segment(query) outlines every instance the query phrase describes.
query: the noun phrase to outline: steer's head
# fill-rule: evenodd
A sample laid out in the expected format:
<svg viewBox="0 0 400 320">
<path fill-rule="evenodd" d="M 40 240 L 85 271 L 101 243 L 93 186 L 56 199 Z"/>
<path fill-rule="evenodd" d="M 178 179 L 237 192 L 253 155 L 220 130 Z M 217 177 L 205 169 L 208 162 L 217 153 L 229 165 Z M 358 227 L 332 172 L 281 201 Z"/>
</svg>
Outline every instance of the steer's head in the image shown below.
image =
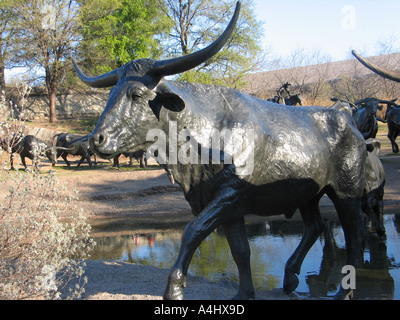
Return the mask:
<svg viewBox="0 0 400 320">
<path fill-rule="evenodd" d="M 356 105 L 362 107 L 360 108 L 365 108 L 366 111 L 369 116 L 376 116 L 378 110 L 382 110 L 383 106 L 379 104 L 382 103 L 386 102 L 385 101 L 380 99 L 374 98 L 366 98 L 355 102 Z"/>
<path fill-rule="evenodd" d="M 173 59 L 158 61 L 146 59 L 133 60 L 120 68 L 103 75 L 94 77 L 87 77 L 73 60 L 75 68 L 82 81 L 95 88 L 102 88 L 114 86 L 110 93 L 109 99 L 93 133 L 88 137 L 92 150 L 104 158 L 110 158 L 119 153 L 138 150 L 146 141 L 146 134 L 148 130 L 154 128 L 159 118 L 161 108 L 163 107 L 175 112 L 181 112 L 185 107 L 185 102 L 176 94 L 168 90 L 161 80 L 166 76 L 181 73 L 194 68 L 214 56 L 224 45 L 231 35 L 236 25 L 240 9 L 240 2 L 237 2 L 235 13 L 224 33 L 214 42 L 207 47 L 195 53 Z"/>
</svg>

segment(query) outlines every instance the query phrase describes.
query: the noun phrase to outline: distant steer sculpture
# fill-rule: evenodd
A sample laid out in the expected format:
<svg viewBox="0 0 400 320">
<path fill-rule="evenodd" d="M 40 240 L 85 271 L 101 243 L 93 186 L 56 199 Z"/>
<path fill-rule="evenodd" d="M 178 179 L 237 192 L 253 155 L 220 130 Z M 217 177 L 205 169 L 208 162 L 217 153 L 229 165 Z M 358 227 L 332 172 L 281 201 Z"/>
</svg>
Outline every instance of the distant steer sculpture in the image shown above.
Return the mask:
<svg viewBox="0 0 400 320">
<path fill-rule="evenodd" d="M 388 128 L 388 137 L 391 143 L 393 153 L 399 153 L 399 149 L 398 145 L 395 141 L 400 132 L 400 107 L 396 107 L 389 110 L 386 115 Z"/>
<path fill-rule="evenodd" d="M 84 136 L 68 133 L 59 133 L 54 136 L 53 139 L 56 138 L 56 146 L 65 148 L 57 153 L 57 158 L 61 156 L 69 168 L 71 165 L 67 158 L 68 154 L 81 157 L 77 165 L 78 168 L 83 162 L 86 159 L 89 165 L 92 166 L 92 162 L 90 159 L 93 154 L 94 156 L 95 164 L 97 163 L 96 158 L 89 145 L 88 136 Z"/>
<path fill-rule="evenodd" d="M 22 136 L 15 135 L 11 140 L 10 138 L 11 143 L 3 142 L 3 146 L 10 146 L 9 150 L 11 154 L 10 159 L 11 166 L 11 170 L 14 170 L 14 154 L 17 153 L 20 155 L 21 161 L 26 170 L 27 168 L 25 157 L 31 159 L 33 163 L 33 167 L 34 171 L 40 171 L 39 169 L 38 160 L 41 158 L 47 157 L 53 165 L 57 162 L 57 152 L 60 150 L 65 150 L 65 148 L 61 148 L 53 146 L 49 146 L 46 142 L 32 135 Z"/>
<path fill-rule="evenodd" d="M 132 166 L 133 162 L 133 159 L 136 159 L 139 163 L 140 168 L 146 168 L 147 166 L 146 150 L 141 150 L 134 152 L 126 153 L 122 154 L 126 157 L 129 157 L 129 166 Z M 114 156 L 113 163 L 113 167 L 117 167 L 119 170 L 120 166 L 119 161 L 119 156 L 120 158 L 121 154 L 117 154 L 119 155 Z"/>
<path fill-rule="evenodd" d="M 101 76 L 93 77 L 86 76 L 74 62 L 79 77 L 92 87 L 114 87 L 111 91 L 105 109 L 89 139 L 91 147 L 100 157 L 112 159 L 116 154 L 144 149 L 154 151 L 157 160 L 181 187 L 195 217 L 187 226 L 182 237 L 180 252 L 170 272 L 163 299 L 183 299 L 183 289 L 186 285 L 186 277 L 191 258 L 202 241 L 219 226 L 223 227 L 239 272 L 239 289 L 235 299 L 246 299 L 255 297 L 250 268 L 250 251 L 245 229 L 244 216 L 250 214 L 265 216 L 284 214 L 290 218 L 299 207 L 305 226 L 303 237 L 298 247 L 288 261 L 285 268 L 284 289 L 286 293 L 292 292 L 298 285 L 301 265 L 307 253 L 324 229 L 318 205 L 322 196 L 327 193 L 335 205 L 345 233 L 347 254 L 347 264 L 356 266 L 362 254 L 365 233 L 361 208 L 361 199 L 365 183 L 366 144 L 362 136 L 347 115 L 337 110 L 315 107 L 285 107 L 271 103 L 230 88 L 214 86 L 166 81 L 165 76 L 177 74 L 194 68 L 214 56 L 224 46 L 234 29 L 241 9 L 238 1 L 234 15 L 227 28 L 217 40 L 207 47 L 195 53 L 169 60 L 156 61 L 147 59 L 134 60 L 120 68 Z M 351 289 L 340 287 L 337 297 L 344 297 Z"/>
<path fill-rule="evenodd" d="M 394 108 L 387 113 L 388 130 L 388 137 L 391 142 L 392 146 L 393 153 L 399 153 L 399 147 L 395 141 L 400 131 L 400 108 Z M 363 65 L 379 75 L 383 77 L 393 81 L 400 82 L 400 71 L 393 70 L 389 70 L 385 68 L 377 66 L 367 61 L 363 58 L 353 49 L 352 53 Z"/>
<path fill-rule="evenodd" d="M 382 103 L 390 103 L 392 102 L 374 98 L 366 98 L 353 103 L 358 107 L 353 116 L 354 119 L 358 128 L 366 140 L 370 138 L 375 138 L 378 131 L 378 121 L 385 122 L 377 116 L 377 111 L 382 109 Z"/>
</svg>

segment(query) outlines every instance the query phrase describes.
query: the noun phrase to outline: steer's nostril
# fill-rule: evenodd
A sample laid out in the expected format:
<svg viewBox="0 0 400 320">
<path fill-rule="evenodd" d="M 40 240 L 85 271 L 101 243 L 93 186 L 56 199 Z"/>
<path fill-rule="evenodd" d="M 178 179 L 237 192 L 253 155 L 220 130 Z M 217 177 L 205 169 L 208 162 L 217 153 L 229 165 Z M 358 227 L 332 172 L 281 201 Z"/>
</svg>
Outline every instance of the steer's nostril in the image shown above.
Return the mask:
<svg viewBox="0 0 400 320">
<path fill-rule="evenodd" d="M 94 152 L 102 157 L 102 158 L 107 159 L 112 158 L 115 153 L 116 153 L 117 149 L 117 141 L 113 139 L 113 137 L 107 134 L 97 133 L 93 135 L 92 135 L 90 139 L 89 138 L 89 143 L 92 150 Z"/>
<path fill-rule="evenodd" d="M 98 140 L 98 144 L 101 145 L 102 145 L 105 140 L 103 135 L 99 134 Z"/>
<path fill-rule="evenodd" d="M 101 134 L 97 134 L 93 136 L 93 142 L 95 146 L 101 146 L 105 141 L 105 137 Z"/>
</svg>

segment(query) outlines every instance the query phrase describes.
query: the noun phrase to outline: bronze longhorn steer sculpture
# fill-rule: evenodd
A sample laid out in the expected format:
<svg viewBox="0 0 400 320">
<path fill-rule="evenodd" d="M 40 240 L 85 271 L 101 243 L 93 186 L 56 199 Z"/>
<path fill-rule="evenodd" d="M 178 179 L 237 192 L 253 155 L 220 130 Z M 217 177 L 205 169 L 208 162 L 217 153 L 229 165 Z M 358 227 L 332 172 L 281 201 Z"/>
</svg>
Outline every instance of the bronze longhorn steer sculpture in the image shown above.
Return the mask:
<svg viewBox="0 0 400 320">
<path fill-rule="evenodd" d="M 299 207 L 305 226 L 303 237 L 298 247 L 288 261 L 285 268 L 284 289 L 288 294 L 297 288 L 301 265 L 307 253 L 323 231 L 323 224 L 318 205 L 322 195 L 327 194 L 334 203 L 345 233 L 348 265 L 356 266 L 362 254 L 365 231 L 361 209 L 361 199 L 365 183 L 366 143 L 349 116 L 337 110 L 315 107 L 285 107 L 265 101 L 230 88 L 199 84 L 181 83 L 164 80 L 165 76 L 178 74 L 194 68 L 213 57 L 224 45 L 234 30 L 239 15 L 240 5 L 238 1 L 233 18 L 221 36 L 209 46 L 195 53 L 169 60 L 157 61 L 146 59 L 134 60 L 120 68 L 101 76 L 91 77 L 85 75 L 74 62 L 79 77 L 91 87 L 113 87 L 103 113 L 89 139 L 91 147 L 101 157 L 110 159 L 120 153 L 152 148 L 156 139 L 154 133 L 158 133 L 157 143 L 164 139 L 165 148 L 159 145 L 158 160 L 168 173 L 181 187 L 195 217 L 187 226 L 182 237 L 180 252 L 170 272 L 164 295 L 164 299 L 182 299 L 189 265 L 196 248 L 217 226 L 223 228 L 239 271 L 240 282 L 236 299 L 247 299 L 255 297 L 250 268 L 250 251 L 245 229 L 244 216 L 250 214 L 265 216 L 284 214 L 290 218 Z M 224 147 L 214 141 L 217 134 L 233 138 L 233 143 L 224 143 Z M 344 297 L 350 290 L 341 287 L 337 296 Z M 176 132 L 184 133 L 184 137 L 176 137 Z M 176 161 L 186 159 L 190 150 L 190 161 Z"/>
<path fill-rule="evenodd" d="M 57 153 L 60 150 L 64 151 L 69 149 L 55 146 L 51 146 L 44 141 L 32 135 L 25 136 L 21 134 L 14 134 L 11 138 L 7 138 L 1 141 L 0 140 L 0 145 L 2 148 L 10 153 L 10 160 L 11 170 L 15 170 L 14 165 L 14 157 L 15 153 L 19 154 L 23 165 L 26 171 L 28 167 L 25 158 L 32 159 L 33 171 L 40 172 L 39 165 L 39 160 L 46 157 L 54 166 L 57 161 Z"/>
<path fill-rule="evenodd" d="M 382 104 L 392 105 L 394 102 L 375 98 L 366 98 L 355 102 L 354 103 L 357 107 L 353 115 L 353 119 L 354 119 L 359 130 L 362 134 L 365 139 L 375 138 L 378 131 L 378 121 L 387 122 L 377 116 L 377 111 L 383 108 Z"/>
<path fill-rule="evenodd" d="M 71 165 L 67 158 L 69 154 L 72 155 L 81 157 L 77 165 L 77 169 L 82 163 L 86 159 L 91 168 L 93 164 L 91 160 L 91 156 L 94 155 L 94 164 L 97 165 L 97 158 L 93 151 L 91 150 L 89 145 L 88 136 L 84 136 L 70 133 L 60 133 L 53 136 L 53 141 L 56 137 L 56 146 L 61 147 L 57 154 L 57 159 L 60 155 L 69 168 Z"/>
<path fill-rule="evenodd" d="M 386 115 L 388 127 L 388 139 L 391 141 L 393 153 L 399 153 L 399 147 L 395 141 L 397 137 L 400 132 L 400 108 L 392 102 L 391 105 L 396 107 L 389 110 Z M 390 70 L 375 65 L 367 61 L 363 58 L 353 49 L 352 53 L 363 65 L 377 74 L 383 77 L 393 81 L 400 82 L 400 71 Z"/>
</svg>

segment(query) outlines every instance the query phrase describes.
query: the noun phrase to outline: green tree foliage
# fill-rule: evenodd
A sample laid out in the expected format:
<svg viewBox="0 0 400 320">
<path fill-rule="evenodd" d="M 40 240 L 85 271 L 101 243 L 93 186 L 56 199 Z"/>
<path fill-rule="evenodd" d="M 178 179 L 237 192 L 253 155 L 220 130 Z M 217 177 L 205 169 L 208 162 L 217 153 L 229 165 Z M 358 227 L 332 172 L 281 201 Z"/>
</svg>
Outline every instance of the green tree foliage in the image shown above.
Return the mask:
<svg viewBox="0 0 400 320">
<path fill-rule="evenodd" d="M 3 0 L 1 4 L 12 3 L 12 13 L 10 25 L 17 27 L 12 39 L 13 47 L 12 64 L 29 68 L 33 76 L 38 75 L 43 78 L 49 94 L 50 122 L 55 122 L 56 91 L 60 88 L 67 88 L 80 86 L 70 61 L 70 56 L 76 56 L 83 67 L 93 75 L 101 74 L 122 66 L 131 60 L 143 58 L 163 59 L 175 57 L 191 53 L 201 49 L 213 42 L 224 31 L 232 15 L 237 0 L 214 1 L 210 0 L 32 0 L 28 1 L 16 0 Z M 253 0 L 242 0 L 242 8 L 236 31 L 229 41 L 217 55 L 197 68 L 175 77 L 182 81 L 220 84 L 240 88 L 243 83 L 243 76 L 247 73 L 257 71 L 263 58 L 261 45 L 262 25 L 255 19 Z"/>
<path fill-rule="evenodd" d="M 160 6 L 163 4 L 158 0 L 84 0 L 81 4 L 81 27 L 83 38 L 80 44 L 80 49 L 82 57 L 88 67 L 92 68 L 92 73 L 103 73 L 119 67 L 134 59 L 145 58 L 158 58 L 162 52 L 162 48 L 160 45 L 160 39 L 168 32 L 170 25 L 168 18 L 160 14 Z"/>
</svg>

